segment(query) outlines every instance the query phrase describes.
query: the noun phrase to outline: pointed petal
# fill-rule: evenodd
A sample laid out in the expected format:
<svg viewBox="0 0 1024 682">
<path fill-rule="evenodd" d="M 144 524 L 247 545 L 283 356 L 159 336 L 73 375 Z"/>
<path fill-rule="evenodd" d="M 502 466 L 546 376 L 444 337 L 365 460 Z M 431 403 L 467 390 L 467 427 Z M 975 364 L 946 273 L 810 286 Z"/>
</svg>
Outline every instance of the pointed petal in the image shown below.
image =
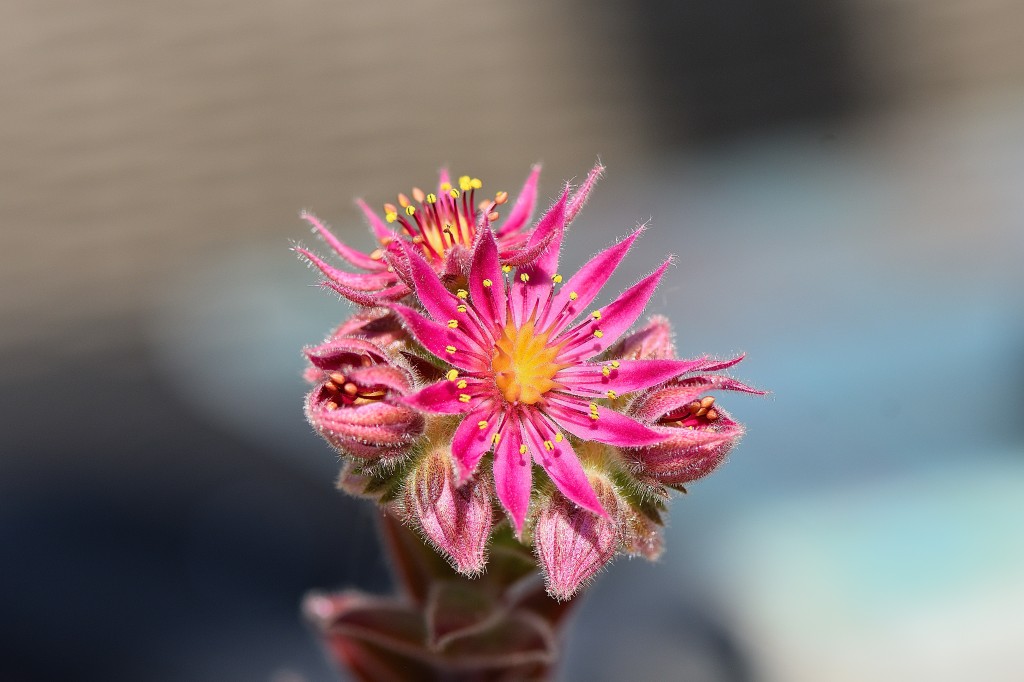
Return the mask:
<svg viewBox="0 0 1024 682">
<path fill-rule="evenodd" d="M 534 164 L 520 192 L 517 197 L 516 202 L 506 219 L 498 230 L 499 236 L 520 230 L 529 220 L 533 212 L 537 196 L 537 189 L 541 168 L 541 164 Z"/>
<path fill-rule="evenodd" d="M 393 231 L 389 229 L 383 219 L 361 199 L 357 199 L 355 203 L 363 212 L 374 234 L 378 241 L 385 243 L 393 239 L 397 236 Z"/>
<path fill-rule="evenodd" d="M 506 299 L 503 274 L 498 260 L 497 245 L 491 230 L 486 229 L 478 232 L 477 241 L 474 247 L 468 285 L 474 306 L 485 325 L 490 323 L 500 328 L 504 326 L 506 318 Z M 485 282 L 490 282 L 489 286 L 485 286 Z"/>
<path fill-rule="evenodd" d="M 377 291 L 365 292 L 328 280 L 321 282 L 322 287 L 331 289 L 345 298 L 355 303 L 366 306 L 379 306 L 391 301 L 400 300 L 412 292 L 405 284 L 398 283 L 390 287 Z"/>
<path fill-rule="evenodd" d="M 463 302 L 445 288 L 435 271 L 419 254 L 403 241 L 399 243 L 409 265 L 413 287 L 420 302 L 435 321 L 447 324 L 454 319 L 458 331 L 473 341 L 479 349 L 490 348 L 490 335 L 480 328 L 475 319 L 467 313 L 458 313 L 458 306 Z"/>
<path fill-rule="evenodd" d="M 394 275 L 385 271 L 381 271 L 365 273 L 352 273 L 334 267 L 323 260 L 310 250 L 297 245 L 293 250 L 303 259 L 318 269 L 326 277 L 333 282 L 354 290 L 363 291 L 379 291 L 395 283 L 396 279 Z"/>
<path fill-rule="evenodd" d="M 588 198 L 589 194 L 606 168 L 598 162 L 588 174 L 587 178 L 578 190 L 574 194 L 569 204 L 566 216 L 566 224 L 571 223 L 582 208 Z"/>
<path fill-rule="evenodd" d="M 566 223 L 565 216 L 568 188 L 565 189 L 560 198 L 542 218 L 531 236 L 528 246 L 545 241 L 549 244 L 540 252 L 535 260 L 519 269 L 513 281 L 510 299 L 517 324 L 521 324 L 536 311 L 537 315 L 550 297 L 552 286 L 552 277 L 557 269 L 560 249 Z"/>
<path fill-rule="evenodd" d="M 437 323 L 425 317 L 418 312 L 404 305 L 393 303 L 390 307 L 398 314 L 417 341 L 438 358 L 461 369 L 474 371 L 489 366 L 491 359 L 490 352 L 483 353 L 478 342 L 465 332 L 469 324 L 455 329 Z"/>
<path fill-rule="evenodd" d="M 633 447 L 658 443 L 665 440 L 666 436 L 630 418 L 604 406 L 597 406 L 598 419 L 593 419 L 588 404 L 581 401 L 563 398 L 553 398 L 548 400 L 547 413 L 563 428 L 583 440 L 591 440 L 621 447 Z"/>
<path fill-rule="evenodd" d="M 607 513 L 602 506 L 589 482 L 588 478 L 567 439 L 556 440 L 556 433 L 550 424 L 536 410 L 532 410 L 533 414 L 527 413 L 522 422 L 523 439 L 532 454 L 533 458 L 545 471 L 565 497 L 584 508 L 596 514 L 607 517 Z"/>
<path fill-rule="evenodd" d="M 522 531 L 529 507 L 531 492 L 532 475 L 530 457 L 520 452 L 522 441 L 518 419 L 514 416 L 510 416 L 501 428 L 499 441 L 495 449 L 493 470 L 496 494 L 511 518 L 516 534 L 519 535 Z"/>
<path fill-rule="evenodd" d="M 351 248 L 336 238 L 319 219 L 311 213 L 304 211 L 300 213 L 300 218 L 309 223 L 313 229 L 333 251 L 348 262 L 357 267 L 368 270 L 386 270 L 386 265 L 379 260 L 372 259 L 369 255 Z"/>
<path fill-rule="evenodd" d="M 664 272 L 671 263 L 671 258 L 655 271 L 624 292 L 612 303 L 600 309 L 598 319 L 590 318 L 557 339 L 556 343 L 561 339 L 569 340 L 558 358 L 588 358 L 601 352 L 611 345 L 639 318 L 654 292 Z"/>
<path fill-rule="evenodd" d="M 657 385 L 691 371 L 701 361 L 687 360 L 618 360 L 618 367 L 613 367 L 610 363 L 590 364 L 564 369 L 555 376 L 555 380 L 564 385 L 568 392 L 605 393 L 610 389 L 619 395 Z M 604 370 L 608 371 L 606 377 Z"/>
<path fill-rule="evenodd" d="M 457 428 L 452 441 L 452 454 L 455 460 L 460 485 L 466 482 L 476 471 L 479 461 L 493 446 L 493 437 L 501 425 L 500 414 L 495 411 L 493 403 L 487 400 L 479 402 L 473 411 L 469 412 Z M 480 429 L 480 422 L 486 422 L 486 426 Z"/>
<path fill-rule="evenodd" d="M 472 399 L 468 401 L 459 401 L 459 396 L 463 394 L 469 394 L 466 389 L 458 389 L 456 382 L 445 379 L 427 386 L 403 399 L 405 403 L 424 412 L 452 414 L 468 413 L 476 409 L 480 399 Z M 479 387 L 479 381 L 473 387 Z"/>
<path fill-rule="evenodd" d="M 551 305 L 545 312 L 538 327 L 544 329 L 555 323 L 551 333 L 556 334 L 570 324 L 590 304 L 607 281 L 644 228 L 641 227 L 628 237 L 617 244 L 599 253 L 566 282 L 552 300 Z M 571 298 L 575 292 L 576 298 Z"/>
</svg>

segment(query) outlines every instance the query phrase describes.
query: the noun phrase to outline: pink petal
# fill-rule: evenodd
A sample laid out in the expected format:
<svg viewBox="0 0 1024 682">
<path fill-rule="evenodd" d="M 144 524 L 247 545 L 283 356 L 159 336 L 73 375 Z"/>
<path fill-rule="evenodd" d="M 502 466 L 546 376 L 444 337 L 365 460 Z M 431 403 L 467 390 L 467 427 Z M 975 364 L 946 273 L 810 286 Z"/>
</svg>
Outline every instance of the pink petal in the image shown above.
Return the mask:
<svg viewBox="0 0 1024 682">
<path fill-rule="evenodd" d="M 320 270 L 323 275 L 333 282 L 352 289 L 362 291 L 378 291 L 395 283 L 396 279 L 393 274 L 387 272 L 353 273 L 341 270 L 332 266 L 304 247 L 295 247 L 294 251 L 311 264 Z"/>
<path fill-rule="evenodd" d="M 457 469 L 460 485 L 466 482 L 475 472 L 482 456 L 492 448 L 494 435 L 501 425 L 500 414 L 496 412 L 492 401 L 480 401 L 473 411 L 468 413 L 456 430 L 452 442 L 452 453 L 457 465 Z M 483 430 L 479 426 L 480 421 L 486 421 L 487 425 Z"/>
<path fill-rule="evenodd" d="M 493 471 L 496 494 L 511 518 L 517 535 L 521 533 L 528 511 L 530 502 L 532 477 L 530 455 L 519 452 L 522 441 L 518 419 L 514 416 L 510 416 L 502 427 L 500 432 L 500 439 L 495 449 Z"/>
<path fill-rule="evenodd" d="M 375 236 L 379 242 L 386 243 L 391 240 L 396 238 L 396 234 L 388 228 L 386 224 L 376 212 L 372 209 L 361 199 L 357 199 L 356 204 L 363 212 Z"/>
<path fill-rule="evenodd" d="M 400 246 L 407 259 L 417 297 L 429 314 L 439 323 L 446 323 L 450 320 L 455 320 L 459 325 L 456 329 L 473 340 L 479 349 L 490 348 L 491 340 L 488 333 L 481 329 L 475 319 L 467 313 L 459 313 L 457 307 L 462 301 L 446 289 L 432 267 L 405 242 L 400 242 Z"/>
<path fill-rule="evenodd" d="M 411 293 L 411 289 L 404 284 L 398 283 L 393 286 L 377 291 L 368 292 L 355 289 L 326 279 L 320 285 L 326 288 L 330 288 L 345 298 L 355 303 L 366 306 L 377 306 L 385 304 L 386 302 L 399 300 Z"/>
<path fill-rule="evenodd" d="M 519 269 L 512 283 L 510 300 L 516 322 L 520 325 L 533 315 L 535 311 L 539 314 L 541 307 L 550 297 L 552 286 L 552 277 L 556 271 L 566 222 L 565 217 L 566 203 L 568 199 L 568 187 L 560 198 L 542 218 L 531 235 L 528 246 L 546 241 L 548 245 L 537 257 L 534 261 Z M 528 277 L 525 282 L 522 275 Z"/>
<path fill-rule="evenodd" d="M 461 369 L 473 371 L 489 366 L 491 359 L 489 353 L 486 357 L 481 355 L 478 344 L 465 334 L 430 320 L 418 312 L 404 305 L 393 303 L 390 308 L 400 316 L 410 332 L 420 344 L 440 359 Z M 448 352 L 451 347 L 455 352 Z"/>
<path fill-rule="evenodd" d="M 492 230 L 487 229 L 479 231 L 474 249 L 468 284 L 469 292 L 475 308 L 485 324 L 493 324 L 498 327 L 504 327 L 506 318 L 506 303 L 503 274 L 498 258 L 497 247 Z M 484 280 L 490 280 L 491 286 L 484 286 Z"/>
<path fill-rule="evenodd" d="M 524 416 L 522 423 L 523 439 L 529 447 L 534 459 L 545 471 L 565 497 L 584 508 L 596 514 L 607 517 L 607 513 L 602 506 L 588 480 L 587 476 L 567 439 L 556 441 L 556 432 L 537 410 L 529 410 Z"/>
<path fill-rule="evenodd" d="M 664 272 L 672 261 L 669 259 L 653 273 L 625 291 L 612 303 L 599 310 L 601 316 L 597 319 L 589 318 L 576 327 L 556 339 L 555 343 L 567 341 L 558 359 L 589 358 L 606 349 L 638 319 L 652 296 Z M 601 332 L 600 336 L 596 335 L 597 330 Z"/>
<path fill-rule="evenodd" d="M 630 447 L 654 444 L 665 440 L 666 435 L 656 431 L 612 409 L 602 406 L 597 407 L 598 420 L 591 418 L 588 404 L 574 399 L 552 397 L 547 402 L 546 411 L 561 427 L 583 440 L 591 440 L 621 447 Z"/>
<path fill-rule="evenodd" d="M 368 255 L 348 246 L 335 237 L 317 217 L 310 213 L 303 211 L 299 216 L 311 225 L 316 233 L 322 238 L 334 252 L 353 265 L 368 270 L 381 270 L 386 269 L 386 265 L 379 260 L 375 260 Z"/>
<path fill-rule="evenodd" d="M 364 358 L 368 358 L 375 363 L 387 362 L 387 356 L 377 345 L 370 341 L 363 339 L 351 337 L 344 337 L 329 341 L 321 345 L 305 348 L 304 352 L 312 364 L 316 367 L 323 370 L 332 370 L 337 369 L 344 365 L 361 365 Z"/>
<path fill-rule="evenodd" d="M 458 400 L 461 394 L 471 394 L 468 390 L 458 389 L 455 382 L 444 379 L 428 386 L 406 397 L 403 402 L 424 412 L 451 414 L 469 413 L 477 407 L 479 399 L 466 402 Z M 478 381 L 473 388 L 479 386 Z"/>
<path fill-rule="evenodd" d="M 519 230 L 528 222 L 531 216 L 536 202 L 538 181 L 541 170 L 541 164 L 536 164 L 532 168 L 520 192 L 512 209 L 498 231 L 498 236 Z"/>
<path fill-rule="evenodd" d="M 552 300 L 551 305 L 545 312 L 537 328 L 545 329 L 554 323 L 551 333 L 556 334 L 567 326 L 590 304 L 607 281 L 644 228 L 639 228 L 626 239 L 596 255 L 564 284 Z M 570 297 L 574 291 L 578 297 L 574 300 Z"/>
<path fill-rule="evenodd" d="M 566 216 L 566 224 L 571 223 L 582 208 L 588 198 L 589 194 L 598 180 L 605 170 L 604 166 L 599 163 L 588 173 L 588 176 L 582 185 L 574 194 L 569 204 Z"/>
<path fill-rule="evenodd" d="M 577 392 L 584 391 L 602 393 L 612 390 L 619 395 L 657 385 L 691 371 L 699 361 L 687 360 L 621 360 L 617 369 L 609 363 L 591 364 L 564 369 L 556 375 L 555 379 L 566 387 L 569 392 Z M 608 369 L 608 377 L 603 374 L 603 369 Z"/>
</svg>

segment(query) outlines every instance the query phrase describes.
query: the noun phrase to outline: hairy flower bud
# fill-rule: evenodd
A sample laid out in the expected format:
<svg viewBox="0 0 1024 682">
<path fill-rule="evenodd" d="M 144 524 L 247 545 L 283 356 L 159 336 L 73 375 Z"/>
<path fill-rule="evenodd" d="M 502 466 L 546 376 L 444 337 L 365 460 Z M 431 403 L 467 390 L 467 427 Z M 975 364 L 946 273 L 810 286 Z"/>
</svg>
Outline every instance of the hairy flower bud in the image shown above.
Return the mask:
<svg viewBox="0 0 1024 682">
<path fill-rule="evenodd" d="M 344 454 L 371 460 L 400 454 L 423 432 L 423 416 L 403 403 L 401 398 L 411 390 L 412 376 L 401 360 L 370 341 L 358 338 L 340 338 L 306 350 L 306 354 L 313 366 L 318 381 L 306 399 L 306 417 L 316 431 Z"/>
<path fill-rule="evenodd" d="M 676 358 L 672 329 L 667 317 L 656 315 L 651 317 L 646 325 L 638 330 L 624 337 L 608 351 L 608 356 L 623 360 L 641 360 L 672 359 Z"/>
<path fill-rule="evenodd" d="M 489 481 L 482 477 L 473 478 L 460 486 L 456 485 L 451 455 L 445 449 L 435 449 L 422 458 L 407 479 L 404 498 L 405 512 L 412 517 L 429 540 L 444 554 L 449 557 L 456 570 L 467 575 L 480 574 L 486 563 L 486 545 L 494 521 Z"/>
<path fill-rule="evenodd" d="M 573 503 L 558 493 L 554 493 L 540 504 L 533 533 L 535 549 L 545 575 L 548 593 L 557 600 L 568 600 L 578 591 L 606 564 L 614 557 L 619 546 L 619 515 L 623 506 L 610 482 L 604 476 L 592 475 L 589 481 L 608 516 L 598 515 Z"/>
<path fill-rule="evenodd" d="M 630 408 L 631 415 L 653 424 L 655 429 L 671 435 L 666 440 L 655 444 L 625 451 L 626 456 L 638 464 L 642 472 L 667 485 L 681 485 L 707 475 L 719 465 L 744 432 L 742 425 L 736 422 L 706 392 L 710 390 L 729 390 L 760 394 L 760 392 L 730 378 L 718 375 L 701 375 L 674 381 L 637 399 Z M 705 369 L 719 369 L 709 361 Z"/>
</svg>

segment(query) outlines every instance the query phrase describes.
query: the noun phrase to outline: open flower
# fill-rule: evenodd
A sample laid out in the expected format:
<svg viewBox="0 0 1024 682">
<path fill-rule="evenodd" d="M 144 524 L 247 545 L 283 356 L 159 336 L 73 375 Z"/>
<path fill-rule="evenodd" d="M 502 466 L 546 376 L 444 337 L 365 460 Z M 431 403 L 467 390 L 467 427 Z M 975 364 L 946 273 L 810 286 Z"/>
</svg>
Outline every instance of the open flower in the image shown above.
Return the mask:
<svg viewBox="0 0 1024 682">
<path fill-rule="evenodd" d="M 351 301 L 363 305 L 375 305 L 399 300 L 412 293 L 412 283 L 401 263 L 388 256 L 395 254 L 398 243 L 411 244 L 438 274 L 464 277 L 468 265 L 470 250 L 483 226 L 493 229 L 497 238 L 501 262 L 515 267 L 529 263 L 548 247 L 553 235 L 548 229 L 542 239 L 533 239 L 536 230 L 525 230 L 536 203 L 540 166 L 536 165 L 532 170 L 508 215 L 502 220 L 498 209 L 509 200 L 508 193 L 502 191 L 477 203 L 477 191 L 482 188 L 482 180 L 462 175 L 454 187 L 446 171 L 441 171 L 437 192 L 425 192 L 419 188 L 413 188 L 411 200 L 406 194 L 398 194 L 398 206 L 386 202 L 383 219 L 360 199 L 357 203 L 364 213 L 379 246 L 368 255 L 352 248 L 336 238 L 318 218 L 303 211 L 302 217 L 339 257 L 362 272 L 350 272 L 336 268 L 305 247 L 296 247 L 296 252 L 319 269 L 326 279 L 323 284 Z M 603 169 L 599 164 L 592 170 L 583 184 L 572 196 L 565 218 L 567 224 L 578 213 Z M 546 222 L 543 216 L 537 226 Z"/>
<path fill-rule="evenodd" d="M 451 366 L 446 378 L 407 398 L 409 403 L 425 411 L 465 415 L 453 436 L 452 450 L 462 482 L 474 474 L 483 455 L 492 449 L 495 491 L 519 532 L 529 509 L 533 459 L 567 499 L 597 514 L 606 514 L 563 430 L 580 439 L 624 447 L 656 444 L 668 436 L 616 411 L 611 405 L 619 395 L 660 384 L 686 371 L 688 363 L 671 359 L 592 361 L 633 324 L 652 295 L 669 261 L 607 305 L 587 313 L 587 309 L 642 230 L 597 255 L 567 282 L 556 272 L 561 235 L 558 229 L 550 247 L 532 263 L 515 271 L 500 263 L 497 244 L 489 229 L 480 232 L 475 246 L 466 289 L 451 293 L 425 259 L 408 247 L 404 252 L 426 314 L 400 304 L 390 305 L 426 349 Z M 568 196 L 565 192 L 550 212 L 553 224 L 563 223 L 568 214 Z"/>
</svg>

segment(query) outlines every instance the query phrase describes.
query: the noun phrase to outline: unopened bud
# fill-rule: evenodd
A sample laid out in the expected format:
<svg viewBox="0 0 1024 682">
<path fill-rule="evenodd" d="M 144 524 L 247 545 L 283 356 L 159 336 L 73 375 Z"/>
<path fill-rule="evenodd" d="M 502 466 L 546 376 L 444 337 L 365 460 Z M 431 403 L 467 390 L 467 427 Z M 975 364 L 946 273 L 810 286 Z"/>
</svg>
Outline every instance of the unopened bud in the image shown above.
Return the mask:
<svg viewBox="0 0 1024 682">
<path fill-rule="evenodd" d="M 609 356 L 624 360 L 675 359 L 676 355 L 673 339 L 673 333 L 668 319 L 663 316 L 657 315 L 651 317 L 646 326 L 626 336 L 609 349 Z"/>
<path fill-rule="evenodd" d="M 533 532 L 535 548 L 544 572 L 548 594 L 559 600 L 568 600 L 578 591 L 607 563 L 613 558 L 619 545 L 618 521 L 620 502 L 610 482 L 604 476 L 590 476 L 590 483 L 607 513 L 607 518 L 582 508 L 556 493 L 541 504 Z"/>
<path fill-rule="evenodd" d="M 407 513 L 413 517 L 429 541 L 450 559 L 456 570 L 466 575 L 475 575 L 481 573 L 486 563 L 486 546 L 493 522 L 493 504 L 487 480 L 480 478 L 471 479 L 461 486 L 456 485 L 452 459 L 449 453 L 439 449 L 427 454 L 410 474 L 406 484 L 404 502 Z"/>
</svg>

